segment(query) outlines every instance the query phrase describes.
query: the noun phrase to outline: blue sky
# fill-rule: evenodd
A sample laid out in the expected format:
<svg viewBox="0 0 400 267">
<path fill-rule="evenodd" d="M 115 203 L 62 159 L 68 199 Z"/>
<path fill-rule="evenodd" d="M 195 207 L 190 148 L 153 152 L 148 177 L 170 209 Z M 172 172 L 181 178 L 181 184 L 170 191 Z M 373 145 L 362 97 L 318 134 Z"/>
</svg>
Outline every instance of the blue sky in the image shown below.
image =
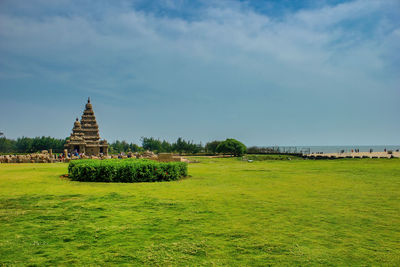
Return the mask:
<svg viewBox="0 0 400 267">
<path fill-rule="evenodd" d="M 51 136 L 63 138 L 70 134 L 75 117 L 80 117 L 87 97 L 91 97 L 102 137 L 112 141 L 116 139 L 139 143 L 140 136 L 151 136 L 172 141 L 179 137 L 200 142 L 230 137 L 239 139 L 247 145 L 346 145 L 399 144 L 400 132 L 400 4 L 399 0 L 327 1 L 189 1 L 182 0 L 136 1 L 52 0 L 13 1 L 1 0 L 0 6 L 0 128 L 10 139 L 22 136 Z"/>
</svg>

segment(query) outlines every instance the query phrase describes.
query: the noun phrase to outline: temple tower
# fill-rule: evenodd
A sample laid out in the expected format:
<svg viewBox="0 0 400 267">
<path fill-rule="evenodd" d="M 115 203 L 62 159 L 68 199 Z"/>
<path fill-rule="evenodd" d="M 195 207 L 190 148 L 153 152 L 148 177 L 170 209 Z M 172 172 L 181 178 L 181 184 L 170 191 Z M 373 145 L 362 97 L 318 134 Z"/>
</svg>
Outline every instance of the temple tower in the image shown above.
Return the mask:
<svg viewBox="0 0 400 267">
<path fill-rule="evenodd" d="M 67 144 L 68 146 L 68 151 L 71 152 L 75 151 L 79 153 L 81 153 L 85 151 L 85 145 L 84 134 L 81 127 L 81 123 L 79 121 L 77 117 L 75 123 L 74 121 L 74 126 L 72 130 L 72 133 L 70 137 L 65 146 L 67 149 Z"/>
<path fill-rule="evenodd" d="M 78 118 L 74 124 L 73 131 L 70 138 L 65 145 L 69 153 L 84 153 L 85 155 L 92 156 L 90 155 L 99 156 L 100 154 L 107 155 L 108 153 L 108 145 L 106 140 L 100 140 L 100 138 L 98 126 L 91 103 L 89 98 L 84 111 L 81 118 L 81 120 L 79 123 Z"/>
</svg>

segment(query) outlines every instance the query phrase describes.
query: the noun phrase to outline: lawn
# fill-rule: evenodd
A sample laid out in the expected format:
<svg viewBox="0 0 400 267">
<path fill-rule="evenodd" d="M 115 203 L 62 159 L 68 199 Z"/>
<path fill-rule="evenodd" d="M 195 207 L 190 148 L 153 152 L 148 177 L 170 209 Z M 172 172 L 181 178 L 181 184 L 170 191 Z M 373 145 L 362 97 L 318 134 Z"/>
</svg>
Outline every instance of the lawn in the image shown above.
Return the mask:
<svg viewBox="0 0 400 267">
<path fill-rule="evenodd" d="M 0 265 L 100 265 L 121 264 L 146 265 L 227 265 L 231 266 L 302 265 L 383 265 L 400 266 L 400 159 L 298 160 L 271 160 L 247 162 L 232 158 L 214 159 L 201 158 L 199 163 L 190 163 L 189 168 L 189 177 L 180 181 L 151 183 L 121 184 L 75 182 L 59 177 L 67 172 L 67 164 L 0 164 Z"/>
</svg>

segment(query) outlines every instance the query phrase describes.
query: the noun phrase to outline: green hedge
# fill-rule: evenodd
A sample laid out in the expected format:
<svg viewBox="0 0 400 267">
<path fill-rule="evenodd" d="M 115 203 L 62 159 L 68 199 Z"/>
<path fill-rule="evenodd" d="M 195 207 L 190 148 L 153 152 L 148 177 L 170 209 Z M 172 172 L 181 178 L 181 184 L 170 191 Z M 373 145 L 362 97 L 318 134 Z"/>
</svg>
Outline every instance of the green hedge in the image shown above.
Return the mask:
<svg viewBox="0 0 400 267">
<path fill-rule="evenodd" d="M 69 163 L 68 170 L 69 177 L 73 180 L 91 182 L 145 182 L 168 181 L 175 180 L 188 175 L 187 163 L 183 162 L 172 162 L 166 163 L 143 159 L 117 159 L 101 160 L 90 159 L 86 160 L 74 160 Z"/>
</svg>

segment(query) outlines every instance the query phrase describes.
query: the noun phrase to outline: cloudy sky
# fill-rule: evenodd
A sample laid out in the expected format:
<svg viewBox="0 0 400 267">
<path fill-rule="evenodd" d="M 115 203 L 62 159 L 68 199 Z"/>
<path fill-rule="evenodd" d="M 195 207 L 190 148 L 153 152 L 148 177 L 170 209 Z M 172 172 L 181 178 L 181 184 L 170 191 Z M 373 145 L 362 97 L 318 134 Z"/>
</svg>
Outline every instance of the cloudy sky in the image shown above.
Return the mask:
<svg viewBox="0 0 400 267">
<path fill-rule="evenodd" d="M 230 137 L 239 139 L 247 145 L 337 145 L 400 144 L 400 0 L 318 1 L 260 0 L 254 1 L 196 0 L 132 0 L 128 1 L 72 0 L 0 0 L 0 129 L 9 139 L 24 136 L 50 136 L 64 138 L 70 134 L 75 118 L 81 115 L 87 96 L 91 97 L 102 137 L 112 141 L 116 139 L 139 143 L 140 136 L 151 136 L 172 141 L 179 137 L 200 142 Z"/>
</svg>

